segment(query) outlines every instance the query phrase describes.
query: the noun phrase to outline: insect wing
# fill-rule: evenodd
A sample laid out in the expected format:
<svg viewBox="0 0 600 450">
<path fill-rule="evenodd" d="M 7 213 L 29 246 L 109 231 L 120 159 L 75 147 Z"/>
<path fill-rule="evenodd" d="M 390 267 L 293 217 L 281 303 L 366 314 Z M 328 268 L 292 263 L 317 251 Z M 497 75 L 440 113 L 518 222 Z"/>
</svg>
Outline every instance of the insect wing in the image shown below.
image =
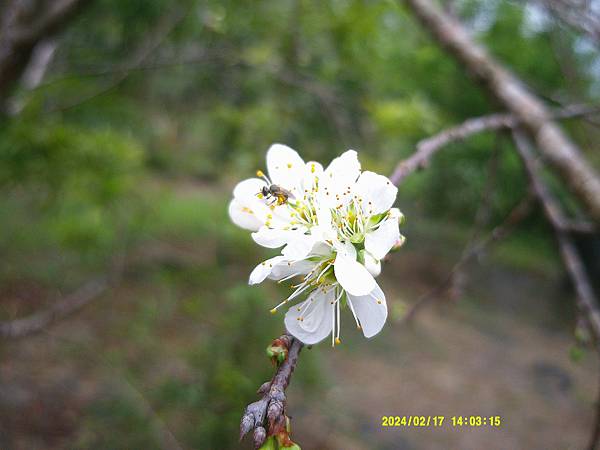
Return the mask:
<svg viewBox="0 0 600 450">
<path fill-rule="evenodd" d="M 280 192 L 285 196 L 290 199 L 294 200 L 295 198 L 294 194 L 291 192 L 281 187 L 279 187 Z"/>
</svg>

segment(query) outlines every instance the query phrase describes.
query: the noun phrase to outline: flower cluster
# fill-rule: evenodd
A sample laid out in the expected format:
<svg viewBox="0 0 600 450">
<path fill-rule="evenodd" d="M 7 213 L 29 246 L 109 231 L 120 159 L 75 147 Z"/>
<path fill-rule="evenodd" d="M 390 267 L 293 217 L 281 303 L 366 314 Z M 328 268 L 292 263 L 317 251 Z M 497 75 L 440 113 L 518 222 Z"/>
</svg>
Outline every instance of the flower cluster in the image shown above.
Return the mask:
<svg viewBox="0 0 600 450">
<path fill-rule="evenodd" d="M 270 248 L 282 248 L 280 254 L 259 264 L 250 275 L 249 284 L 260 283 L 267 278 L 281 282 L 295 278 L 301 280 L 292 287 L 292 293 L 271 311 L 275 313 L 280 307 L 293 301 L 303 294 L 308 296 L 305 300 L 289 308 L 285 316 L 285 326 L 290 333 L 306 344 L 315 344 L 331 334 L 333 345 L 340 342 L 340 309 L 347 305 L 353 315 L 357 325 L 369 339 L 382 329 L 387 317 L 386 297 L 375 280 L 381 270 L 381 261 L 391 249 L 401 246 L 405 238 L 399 233 L 399 224 L 404 217 L 397 208 L 392 208 L 398 189 L 384 176 L 368 171 L 362 171 L 355 151 L 349 150 L 333 160 L 325 170 L 318 162 L 305 163 L 295 150 L 280 144 L 273 144 L 267 153 L 268 178 L 262 171 L 257 172 L 258 177 L 242 181 L 235 187 L 229 209 L 231 220 L 239 226 L 253 231 L 252 237 L 259 245 Z"/>
</svg>

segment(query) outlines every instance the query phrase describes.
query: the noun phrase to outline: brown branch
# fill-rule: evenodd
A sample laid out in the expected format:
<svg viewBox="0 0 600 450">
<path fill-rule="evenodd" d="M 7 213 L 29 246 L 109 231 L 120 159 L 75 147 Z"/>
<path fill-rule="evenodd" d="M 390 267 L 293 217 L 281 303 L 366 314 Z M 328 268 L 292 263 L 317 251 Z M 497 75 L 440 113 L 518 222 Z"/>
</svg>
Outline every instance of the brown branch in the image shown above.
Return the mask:
<svg viewBox="0 0 600 450">
<path fill-rule="evenodd" d="M 485 131 L 495 130 L 512 127 L 515 123 L 514 116 L 507 114 L 494 114 L 492 115 L 469 119 L 457 126 L 445 130 L 433 136 L 419 142 L 416 147 L 417 149 L 409 158 L 399 163 L 390 177 L 390 181 L 395 185 L 399 185 L 405 177 L 419 169 L 426 168 L 432 156 L 439 150 L 450 143 L 467 138 L 472 135 Z"/>
<path fill-rule="evenodd" d="M 83 6 L 91 2 L 91 0 L 52 0 L 43 6 L 37 5 L 32 12 L 32 3 L 20 0 L 13 0 L 8 6 L 2 17 L 2 22 L 0 30 L 0 109 L 2 109 L 12 86 L 19 80 L 29 61 L 36 45 L 41 41 L 56 34 L 69 23 L 69 22 Z"/>
<path fill-rule="evenodd" d="M 468 119 L 463 123 L 451 128 L 442 131 L 435 135 L 421 141 L 417 144 L 415 152 L 408 158 L 398 163 L 390 178 L 395 185 L 399 185 L 407 176 L 416 171 L 427 167 L 434 154 L 448 144 L 465 139 L 475 134 L 487 131 L 494 131 L 504 129 L 511 129 L 522 122 L 519 117 L 512 114 L 503 114 L 499 113 Z M 599 113 L 600 106 L 594 105 L 581 105 L 577 104 L 554 110 L 553 117 L 557 119 L 567 119 Z"/>
<path fill-rule="evenodd" d="M 55 321 L 65 317 L 81 308 L 95 299 L 108 290 L 111 284 L 107 278 L 100 278 L 87 283 L 70 295 L 55 303 L 46 310 L 35 313 L 27 317 L 8 321 L 0 322 L 0 337 L 5 338 L 21 338 L 41 331 Z"/>
<path fill-rule="evenodd" d="M 594 45 L 600 46 L 600 17 L 591 7 L 591 2 L 556 0 L 534 0 L 535 3 L 540 5 L 561 22 L 570 28 L 587 36 Z"/>
<path fill-rule="evenodd" d="M 258 394 L 263 394 L 261 399 L 247 406 L 240 422 L 240 440 L 248 433 L 253 430 L 254 447 L 258 449 L 264 443 L 268 436 L 272 436 L 285 429 L 288 418 L 286 414 L 286 398 L 285 391 L 291 380 L 292 374 L 297 364 L 299 354 L 303 346 L 302 342 L 290 335 L 280 336 L 278 345 L 283 345 L 287 354 L 286 358 L 278 367 L 271 381 L 265 383 L 258 389 Z"/>
<path fill-rule="evenodd" d="M 53 59 L 56 50 L 58 46 L 57 40 L 53 38 L 49 38 L 41 41 L 34 48 L 29 62 L 22 75 L 20 83 L 27 91 L 31 91 L 37 88 L 40 84 L 49 66 Z M 14 96 L 7 101 L 7 110 L 10 115 L 15 116 L 22 112 L 26 104 L 26 99 L 19 96 Z"/>
<path fill-rule="evenodd" d="M 600 342 L 600 312 L 597 300 L 583 264 L 568 230 L 565 225 L 568 221 L 559 203 L 554 197 L 541 178 L 539 171 L 539 163 L 536 159 L 525 134 L 519 130 L 513 130 L 513 137 L 533 190 L 541 205 L 545 215 L 554 230 L 561 256 L 568 273 L 574 284 L 578 299 L 577 304 L 588 324 L 597 346 Z"/>
<path fill-rule="evenodd" d="M 526 135 L 516 128 L 513 132 L 514 140 L 532 187 L 538 199 L 549 222 L 554 230 L 561 256 L 577 293 L 577 306 L 587 324 L 593 338 L 596 350 L 600 352 L 600 312 L 597 300 L 583 263 L 568 230 L 566 230 L 564 225 L 567 219 L 560 205 L 543 181 L 539 172 L 539 162 L 535 157 Z M 588 446 L 589 450 L 596 450 L 600 444 L 600 399 L 596 399 L 597 404 L 592 434 Z"/>
<path fill-rule="evenodd" d="M 540 150 L 545 159 L 561 177 L 571 192 L 584 204 L 592 219 L 600 224 L 600 178 L 594 169 L 586 162 L 578 148 L 552 119 L 551 112 L 542 101 L 526 89 L 522 81 L 491 57 L 483 47 L 475 43 L 463 26 L 459 22 L 436 6 L 432 0 L 406 0 L 405 3 L 409 6 L 425 28 L 447 52 L 468 70 L 487 90 L 495 100 L 499 102 L 522 123 L 524 129 Z"/>
</svg>

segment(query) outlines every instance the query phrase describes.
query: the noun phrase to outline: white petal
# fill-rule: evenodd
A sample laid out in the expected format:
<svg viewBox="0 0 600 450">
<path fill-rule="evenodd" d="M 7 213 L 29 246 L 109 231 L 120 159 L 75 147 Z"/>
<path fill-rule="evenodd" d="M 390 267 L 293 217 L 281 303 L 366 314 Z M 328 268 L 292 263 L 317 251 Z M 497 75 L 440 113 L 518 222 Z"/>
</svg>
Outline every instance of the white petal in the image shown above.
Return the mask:
<svg viewBox="0 0 600 450">
<path fill-rule="evenodd" d="M 276 266 L 286 259 L 281 256 L 276 256 L 257 265 L 251 273 L 249 277 L 249 284 L 252 285 L 261 283 L 271 272 L 275 266 Z"/>
<path fill-rule="evenodd" d="M 397 219 L 389 218 L 380 223 L 378 229 L 377 229 L 366 234 L 365 239 L 365 249 L 377 259 L 382 259 L 400 239 L 399 225 Z"/>
<path fill-rule="evenodd" d="M 323 176 L 326 181 L 333 179 L 338 184 L 342 184 L 344 188 L 353 185 L 359 176 L 361 167 L 357 156 L 357 152 L 353 150 L 349 150 L 333 160 L 324 172 Z"/>
<path fill-rule="evenodd" d="M 243 207 L 250 209 L 263 225 L 274 213 L 266 204 L 266 200 L 261 200 L 257 195 L 266 184 L 263 180 L 253 178 L 244 180 L 236 185 L 233 191 L 234 199 Z"/>
<path fill-rule="evenodd" d="M 339 252 L 334 263 L 334 271 L 336 279 L 347 292 L 354 295 L 364 295 L 372 291 L 376 284 L 375 280 L 365 267 L 354 259 Z"/>
<path fill-rule="evenodd" d="M 315 243 L 315 240 L 313 236 L 309 234 L 296 234 L 292 240 L 288 241 L 288 245 L 282 250 L 282 255 L 289 259 L 294 260 L 299 260 L 304 259 L 308 256 L 312 249 Z"/>
<path fill-rule="evenodd" d="M 266 186 L 266 182 L 264 180 L 256 178 L 252 178 L 241 181 L 234 188 L 233 192 L 234 198 L 243 203 L 245 203 L 249 200 L 258 200 L 257 194 L 260 193 L 263 187 Z"/>
<path fill-rule="evenodd" d="M 333 241 L 333 246 L 338 253 L 348 257 L 355 260 L 357 256 L 356 248 L 354 246 L 351 242 L 347 241 L 342 242 L 337 239 Z"/>
<path fill-rule="evenodd" d="M 255 231 L 259 229 L 263 223 L 256 215 L 252 209 L 244 207 L 238 200 L 234 199 L 230 202 L 228 210 L 229 214 L 232 221 L 239 227 L 253 231 Z"/>
<path fill-rule="evenodd" d="M 364 253 L 364 264 L 369 272 L 373 277 L 378 277 L 381 272 L 381 264 L 380 260 L 376 259 L 366 250 Z"/>
<path fill-rule="evenodd" d="M 320 259 L 322 259 L 329 258 L 333 256 L 333 251 L 331 246 L 324 242 L 318 239 L 311 250 L 311 255 L 324 257 Z"/>
<path fill-rule="evenodd" d="M 306 163 L 302 182 L 302 186 L 303 190 L 311 191 L 316 185 L 316 180 L 322 177 L 323 169 L 322 165 L 317 162 L 311 161 Z"/>
<path fill-rule="evenodd" d="M 355 296 L 348 293 L 348 300 L 360 322 L 363 333 L 368 339 L 380 332 L 384 325 L 387 318 L 387 306 L 385 296 L 383 292 L 377 284 L 369 294 L 362 296 Z"/>
<path fill-rule="evenodd" d="M 337 232 L 332 222 L 332 216 L 331 209 L 322 203 L 317 201 L 316 208 L 317 225 L 311 228 L 311 233 L 316 239 L 324 241 L 329 240 L 335 239 L 337 236 Z"/>
<path fill-rule="evenodd" d="M 294 274 L 300 275 L 304 275 L 309 273 L 315 266 L 316 262 L 305 260 L 291 262 L 289 261 L 284 261 L 274 266 L 271 272 L 268 276 L 269 279 L 276 280 L 280 280 L 288 277 Z"/>
<path fill-rule="evenodd" d="M 266 156 L 268 173 L 272 183 L 289 190 L 297 197 L 299 196 L 305 168 L 305 163 L 296 151 L 287 146 L 280 144 L 273 144 L 269 149 Z"/>
<path fill-rule="evenodd" d="M 320 203 L 329 208 L 334 208 L 340 205 L 345 205 L 352 199 L 352 189 L 360 173 L 360 164 L 357 157 L 357 153 L 353 150 L 349 150 L 344 153 L 332 161 L 320 178 L 318 197 Z"/>
<path fill-rule="evenodd" d="M 331 303 L 335 300 L 335 289 L 330 288 L 325 294 L 319 288 L 312 292 L 306 301 L 292 307 L 288 311 L 285 316 L 284 322 L 287 330 L 295 337 L 304 343 L 308 345 L 316 344 L 326 338 L 333 330 L 333 307 Z"/>
<path fill-rule="evenodd" d="M 389 212 L 389 217 L 391 218 L 395 218 L 400 223 L 402 223 L 404 220 L 404 214 L 397 208 L 391 208 Z"/>
<path fill-rule="evenodd" d="M 302 231 L 296 230 L 289 230 L 275 229 L 263 226 L 256 233 L 252 233 L 252 237 L 255 242 L 260 245 L 267 248 L 279 248 L 293 240 L 297 239 L 298 235 L 302 233 Z"/>
<path fill-rule="evenodd" d="M 363 171 L 355 185 L 354 191 L 362 200 L 361 206 L 367 215 L 373 215 L 380 214 L 389 210 L 395 201 L 398 189 L 391 182 L 387 177 L 368 171 Z"/>
</svg>

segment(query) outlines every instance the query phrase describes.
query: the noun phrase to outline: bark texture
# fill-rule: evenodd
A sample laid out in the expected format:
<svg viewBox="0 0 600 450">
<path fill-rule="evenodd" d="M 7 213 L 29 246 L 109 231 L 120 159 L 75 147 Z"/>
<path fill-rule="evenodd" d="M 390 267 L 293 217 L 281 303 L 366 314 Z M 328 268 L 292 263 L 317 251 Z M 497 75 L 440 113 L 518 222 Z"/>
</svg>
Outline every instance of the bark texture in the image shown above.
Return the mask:
<svg viewBox="0 0 600 450">
<path fill-rule="evenodd" d="M 586 162 L 578 148 L 552 119 L 552 114 L 545 104 L 526 88 L 517 77 L 492 58 L 484 48 L 477 44 L 458 21 L 441 10 L 430 0 L 405 0 L 407 4 L 424 26 L 439 43 L 480 82 L 484 85 L 489 93 L 510 112 L 516 116 L 530 137 L 534 141 L 548 163 L 556 170 L 573 194 L 578 197 L 590 215 L 596 222 L 600 223 L 600 178 L 594 169 Z"/>
</svg>

